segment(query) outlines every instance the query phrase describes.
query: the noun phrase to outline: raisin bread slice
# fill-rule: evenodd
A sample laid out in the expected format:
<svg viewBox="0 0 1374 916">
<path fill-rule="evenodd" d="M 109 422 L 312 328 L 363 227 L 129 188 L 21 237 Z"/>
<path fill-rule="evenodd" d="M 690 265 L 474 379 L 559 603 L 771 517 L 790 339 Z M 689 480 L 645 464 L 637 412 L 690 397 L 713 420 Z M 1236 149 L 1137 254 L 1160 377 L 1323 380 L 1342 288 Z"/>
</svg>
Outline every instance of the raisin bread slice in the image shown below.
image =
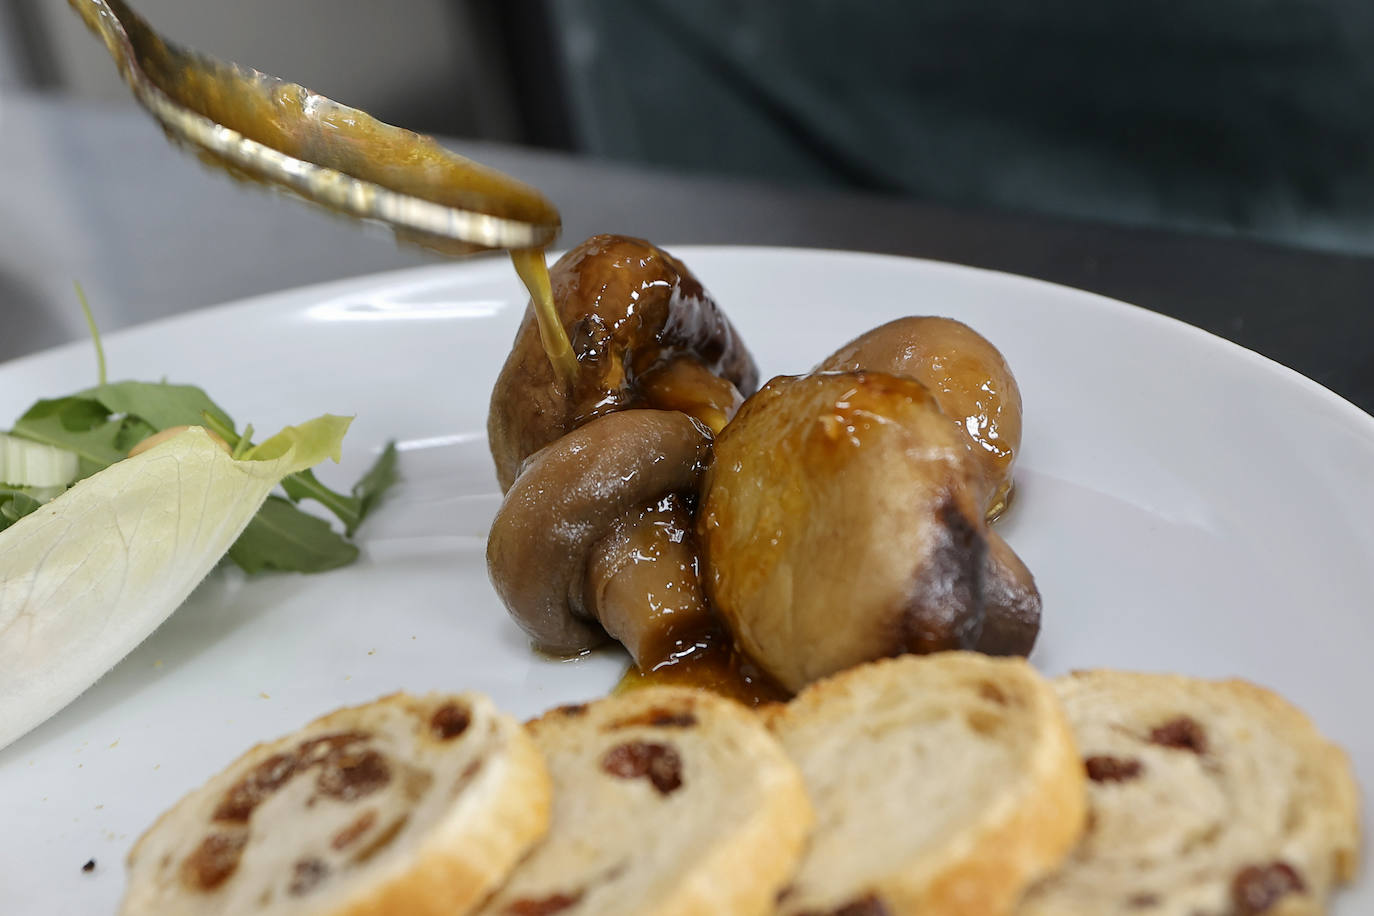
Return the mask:
<svg viewBox="0 0 1374 916">
<path fill-rule="evenodd" d="M 549 835 L 482 911 L 483 916 L 629 916 L 765 914 L 794 867 L 810 827 L 811 813 L 799 772 L 756 717 L 742 706 L 700 690 L 649 686 L 584 705 L 555 709 L 529 726 L 548 761 L 555 789 L 552 826 Z"/>
<path fill-rule="evenodd" d="M 254 748 L 171 808 L 137 843 L 130 855 L 128 889 L 120 912 L 129 916 L 204 916 L 253 912 L 262 916 L 368 916 L 393 913 L 460 916 L 482 901 L 548 828 L 551 787 L 542 758 L 518 722 L 498 712 L 486 698 L 475 694 L 412 696 L 397 694 L 363 706 L 336 711 L 283 738 Z"/>
<path fill-rule="evenodd" d="M 905 657 L 868 663 L 812 685 L 770 718 L 772 729 L 801 768 L 816 811 L 818 827 L 793 882 L 779 900 L 779 913 L 790 915 L 884 916 L 996 916 L 1011 911 L 1027 885 L 1049 873 L 1070 851 L 1083 828 L 1085 801 L 1084 775 L 1071 735 L 1050 685 L 1021 659 L 996 659 L 964 651 Z"/>
<path fill-rule="evenodd" d="M 1227 916 L 1321 914 L 1332 885 L 1352 878 L 1359 854 L 1358 793 L 1346 754 L 1322 737 L 1300 711 L 1269 691 L 1242 681 L 1208 681 L 1180 676 L 1094 671 L 1063 677 L 1055 684 L 1076 734 L 1089 782 L 1090 830 L 1063 870 L 1032 890 L 1018 911 L 1019 916 L 1070 916 L 1196 914 Z"/>
</svg>

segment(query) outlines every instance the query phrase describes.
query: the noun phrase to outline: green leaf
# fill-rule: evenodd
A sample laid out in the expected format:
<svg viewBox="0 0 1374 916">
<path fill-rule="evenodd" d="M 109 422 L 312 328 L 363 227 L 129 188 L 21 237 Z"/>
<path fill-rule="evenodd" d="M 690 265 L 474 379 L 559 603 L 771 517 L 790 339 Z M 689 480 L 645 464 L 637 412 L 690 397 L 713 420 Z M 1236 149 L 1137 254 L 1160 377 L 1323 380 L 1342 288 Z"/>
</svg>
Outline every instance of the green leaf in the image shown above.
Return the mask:
<svg viewBox="0 0 1374 916">
<path fill-rule="evenodd" d="M 10 433 L 20 437 L 66 449 L 77 454 L 80 459 L 80 476 L 86 477 L 124 458 L 127 450 L 118 448 L 125 425 L 123 420 L 109 418 L 109 411 L 95 400 L 76 396 L 36 402 L 15 424 Z"/>
<path fill-rule="evenodd" d="M 327 416 L 286 430 L 263 446 L 253 460 L 235 460 L 202 428 L 192 428 L 78 483 L 38 510 L 11 523 L 0 535 L 0 692 L 4 713 L 0 718 L 0 749 L 83 692 L 167 618 L 238 540 L 281 479 L 338 453 L 348 419 Z M 321 569 L 348 562 L 357 554 L 352 544 L 338 549 L 339 535 L 307 525 L 311 540 L 302 548 L 291 535 L 303 527 L 284 522 L 276 505 L 264 517 L 263 528 L 274 536 L 271 559 L 278 565 L 289 559 L 298 567 Z M 306 558 L 290 556 L 289 550 L 301 550 Z"/>
<path fill-rule="evenodd" d="M 352 563 L 358 555 L 358 548 L 339 535 L 323 520 L 305 513 L 284 497 L 271 496 L 228 551 L 228 556 L 247 573 L 252 574 L 268 569 L 310 573 L 330 570 Z"/>
<path fill-rule="evenodd" d="M 131 381 L 123 381 L 98 386 L 79 393 L 75 397 L 98 401 L 109 413 L 126 415 L 141 419 L 158 431 L 177 426 L 206 426 L 205 414 L 232 430 L 234 421 L 197 386 Z"/>
<path fill-rule="evenodd" d="M 353 488 L 352 492 L 359 504 L 358 518 L 359 522 L 368 515 L 378 503 L 385 492 L 400 479 L 397 468 L 398 454 L 395 441 L 390 441 L 376 461 Z"/>
<path fill-rule="evenodd" d="M 21 488 L 0 487 L 0 531 L 4 530 L 16 521 L 40 508 L 43 502 Z"/>
<path fill-rule="evenodd" d="M 326 486 L 308 469 L 282 481 L 283 489 L 294 503 L 305 499 L 314 499 L 336 516 L 345 525 L 345 535 L 352 537 L 362 522 L 375 506 L 385 491 L 397 482 L 397 453 L 394 442 L 389 442 L 379 457 L 353 488 L 351 496 L 346 496 Z"/>
<path fill-rule="evenodd" d="M 311 470 L 305 470 L 282 481 L 282 487 L 292 502 L 299 502 L 304 499 L 314 499 L 336 516 L 345 525 L 346 533 L 351 535 L 360 521 L 361 508 L 357 499 L 337 492 L 320 482 Z"/>
<path fill-rule="evenodd" d="M 125 454 L 139 443 L 158 432 L 152 425 L 136 417 L 125 417 L 122 423 L 121 428 L 115 439 L 115 447 Z"/>
</svg>

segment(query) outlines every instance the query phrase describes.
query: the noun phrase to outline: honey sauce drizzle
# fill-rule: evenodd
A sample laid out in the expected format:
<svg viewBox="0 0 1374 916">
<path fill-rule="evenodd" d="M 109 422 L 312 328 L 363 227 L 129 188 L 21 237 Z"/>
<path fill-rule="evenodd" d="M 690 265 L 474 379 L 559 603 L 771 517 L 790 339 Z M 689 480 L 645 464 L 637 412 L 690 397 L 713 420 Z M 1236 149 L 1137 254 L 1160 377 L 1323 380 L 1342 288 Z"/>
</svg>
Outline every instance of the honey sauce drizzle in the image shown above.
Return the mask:
<svg viewBox="0 0 1374 916">
<path fill-rule="evenodd" d="M 578 364 L 566 331 L 558 315 L 552 292 L 544 249 L 511 250 L 510 255 L 516 271 L 530 294 L 543 348 L 550 361 L 557 381 L 564 392 L 571 392 L 578 369 Z"/>
<path fill-rule="evenodd" d="M 721 625 L 717 623 L 693 633 L 674 639 L 654 655 L 662 659 L 644 670 L 631 664 L 615 689 L 616 694 L 650 686 L 689 686 L 710 691 L 752 707 L 787 701 L 792 696 L 789 692 L 734 648 L 732 641 Z"/>
</svg>

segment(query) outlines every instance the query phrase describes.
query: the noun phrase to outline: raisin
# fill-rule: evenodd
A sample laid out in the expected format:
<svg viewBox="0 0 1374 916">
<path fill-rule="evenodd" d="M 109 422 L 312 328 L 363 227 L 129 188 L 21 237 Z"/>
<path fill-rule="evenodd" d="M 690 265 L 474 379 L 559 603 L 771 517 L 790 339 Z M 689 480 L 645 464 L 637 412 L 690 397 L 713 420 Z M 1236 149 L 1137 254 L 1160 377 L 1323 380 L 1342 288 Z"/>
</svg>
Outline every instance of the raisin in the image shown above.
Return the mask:
<svg viewBox="0 0 1374 916">
<path fill-rule="evenodd" d="M 376 821 L 376 811 L 369 810 L 356 819 L 349 825 L 337 833 L 331 841 L 332 848 L 337 851 L 345 849 L 370 829 Z"/>
<path fill-rule="evenodd" d="M 1103 755 L 1087 757 L 1084 762 L 1087 776 L 1094 782 L 1125 782 L 1139 777 L 1144 767 L 1139 760 L 1120 758 Z"/>
<path fill-rule="evenodd" d="M 871 894 L 842 905 L 837 908 L 823 912 L 818 911 L 808 912 L 803 916 L 891 916 L 891 911 L 883 901 L 875 895 Z"/>
<path fill-rule="evenodd" d="M 181 880 L 193 890 L 208 891 L 216 889 L 232 876 L 238 866 L 247 842 L 247 833 L 213 833 L 206 836 L 199 846 L 183 861 L 181 868 Z"/>
<path fill-rule="evenodd" d="M 255 808 L 284 785 L 296 772 L 297 762 L 295 755 L 277 754 L 261 762 L 226 792 L 213 813 L 212 819 L 216 821 L 243 824 L 248 822 Z"/>
<path fill-rule="evenodd" d="M 694 713 L 688 710 L 672 710 L 660 707 L 655 707 L 637 715 L 618 720 L 610 725 L 607 730 L 612 730 L 634 726 L 643 726 L 667 728 L 671 727 L 684 728 L 696 725 L 697 719 Z"/>
<path fill-rule="evenodd" d="M 1149 739 L 1152 743 L 1174 749 L 1186 750 L 1200 755 L 1206 753 L 1207 745 L 1205 732 L 1197 721 L 1187 716 L 1181 716 L 1152 729 Z"/>
<path fill-rule="evenodd" d="M 294 896 L 301 896 L 311 891 L 321 883 L 327 875 L 329 870 L 325 863 L 318 859 L 311 858 L 297 861 L 294 866 L 292 879 L 287 891 Z"/>
<path fill-rule="evenodd" d="M 602 759 L 602 769 L 610 775 L 628 779 L 646 777 L 660 794 L 667 795 L 682 786 L 682 761 L 676 750 L 668 745 L 635 741 L 616 746 L 608 751 Z"/>
<path fill-rule="evenodd" d="M 529 898 L 518 900 L 508 905 L 504 911 L 509 916 L 548 916 L 576 905 L 580 902 L 583 896 L 583 892 L 579 891 L 571 894 L 558 893 L 542 898 Z"/>
<path fill-rule="evenodd" d="M 1289 893 L 1302 893 L 1306 888 L 1300 874 L 1288 863 L 1276 861 L 1265 865 L 1249 866 L 1238 872 L 1232 882 L 1231 895 L 1237 916 L 1251 916 L 1268 910 Z"/>
<path fill-rule="evenodd" d="M 409 815 L 406 814 L 382 830 L 369 842 L 352 856 L 351 860 L 352 864 L 364 864 L 393 843 L 408 823 Z"/>
<path fill-rule="evenodd" d="M 471 713 L 469 709 L 456 703 L 447 703 L 435 711 L 430 720 L 431 731 L 437 739 L 445 741 L 453 739 L 463 734 L 471 724 Z"/>
<path fill-rule="evenodd" d="M 484 762 L 482 758 L 476 758 L 467 764 L 461 772 L 454 785 L 453 794 L 456 795 L 466 789 L 473 779 L 482 771 Z"/>
<path fill-rule="evenodd" d="M 299 768 L 304 769 L 324 763 L 328 757 L 345 750 L 350 745 L 368 740 L 371 736 L 367 733 L 354 731 L 352 732 L 343 732 L 322 736 L 302 742 L 299 746 L 296 753 Z"/>
<path fill-rule="evenodd" d="M 332 754 L 324 760 L 316 780 L 316 788 L 322 794 L 347 803 L 375 792 L 387 785 L 391 778 L 390 768 L 384 755 L 377 751 L 369 749 L 360 753 L 345 751 Z"/>
<path fill-rule="evenodd" d="M 85 873 L 90 873 L 94 871 L 96 867 L 96 859 L 90 859 L 83 865 L 81 870 Z"/>
<path fill-rule="evenodd" d="M 979 682 L 978 688 L 980 696 L 989 701 L 999 705 L 1007 705 L 1008 699 L 1004 692 L 995 684 L 989 681 Z"/>
</svg>

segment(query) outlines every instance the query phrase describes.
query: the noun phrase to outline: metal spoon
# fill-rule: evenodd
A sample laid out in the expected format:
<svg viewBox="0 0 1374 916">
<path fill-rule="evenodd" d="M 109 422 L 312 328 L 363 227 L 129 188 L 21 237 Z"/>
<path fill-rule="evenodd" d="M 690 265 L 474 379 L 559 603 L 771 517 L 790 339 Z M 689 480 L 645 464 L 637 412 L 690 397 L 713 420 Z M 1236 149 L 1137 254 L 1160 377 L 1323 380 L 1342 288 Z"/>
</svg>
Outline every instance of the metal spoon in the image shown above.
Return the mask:
<svg viewBox="0 0 1374 916">
<path fill-rule="evenodd" d="M 447 151 L 429 137 L 384 124 L 364 112 L 338 104 L 303 87 L 166 42 L 122 0 L 69 0 L 71 6 L 103 41 L 138 101 L 155 117 L 172 141 L 189 147 L 203 159 L 237 176 L 285 188 L 305 199 L 356 218 L 382 221 L 394 230 L 398 238 L 451 254 L 478 250 L 543 248 L 555 239 L 562 223 L 557 209 L 535 189 L 504 174 Z"/>
</svg>

